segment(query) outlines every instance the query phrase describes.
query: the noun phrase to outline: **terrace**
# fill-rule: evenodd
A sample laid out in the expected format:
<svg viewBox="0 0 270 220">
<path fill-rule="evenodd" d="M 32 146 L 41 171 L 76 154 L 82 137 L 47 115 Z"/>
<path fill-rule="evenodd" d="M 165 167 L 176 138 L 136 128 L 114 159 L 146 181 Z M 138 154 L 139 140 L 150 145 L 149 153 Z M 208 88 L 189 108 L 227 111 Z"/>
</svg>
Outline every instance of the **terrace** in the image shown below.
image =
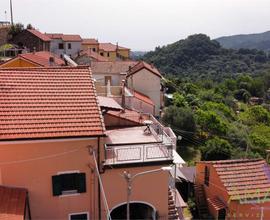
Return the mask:
<svg viewBox="0 0 270 220">
<path fill-rule="evenodd" d="M 175 147 L 176 138 L 173 132 L 168 128 L 163 127 L 154 117 L 148 115 L 149 119 L 152 119 L 150 125 L 146 126 L 142 126 L 123 128 L 107 130 L 107 143 L 105 146 L 105 165 L 116 165 L 136 163 L 158 162 L 159 161 L 165 162 L 169 162 L 173 160 L 173 151 Z"/>
</svg>

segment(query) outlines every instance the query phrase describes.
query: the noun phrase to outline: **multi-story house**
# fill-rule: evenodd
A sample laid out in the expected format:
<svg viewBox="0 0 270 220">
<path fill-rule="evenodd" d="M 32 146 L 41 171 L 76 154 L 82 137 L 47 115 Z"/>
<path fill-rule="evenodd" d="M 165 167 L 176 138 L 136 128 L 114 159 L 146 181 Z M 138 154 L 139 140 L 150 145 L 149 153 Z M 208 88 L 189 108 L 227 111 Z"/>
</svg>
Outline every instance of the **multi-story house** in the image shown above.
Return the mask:
<svg viewBox="0 0 270 220">
<path fill-rule="evenodd" d="M 130 49 L 121 46 L 115 45 L 111 43 L 99 43 L 98 53 L 102 56 L 106 57 L 110 60 L 108 61 L 125 60 L 129 60 L 130 56 Z"/>
<path fill-rule="evenodd" d="M 81 48 L 83 51 L 90 50 L 94 52 L 98 52 L 99 44 L 98 40 L 93 38 L 86 38 L 88 39 L 83 39 L 82 42 L 82 48 Z"/>
<path fill-rule="evenodd" d="M 73 58 L 77 57 L 79 54 L 81 50 L 82 44 L 82 37 L 81 39 L 80 35 L 76 35 L 57 33 L 46 33 L 46 37 L 47 35 L 51 40 L 51 44 L 50 51 L 60 56 L 62 56 L 65 54 Z"/>
<path fill-rule="evenodd" d="M 88 67 L 65 67 L 37 68 L 0 69 L 1 82 L 0 87 L 0 151 L 0 197 L 5 198 L 5 203 L 0 203 L 0 216 L 9 219 L 14 216 L 15 210 L 6 208 L 16 206 L 16 216 L 20 219 L 63 219 L 70 220 L 79 219 L 83 220 L 96 219 L 119 219 L 128 217 L 125 207 L 129 207 L 129 214 L 132 219 L 178 219 L 180 215 L 175 204 L 176 198 L 171 191 L 173 186 L 168 184 L 172 177 L 167 168 L 173 164 L 175 152 L 176 138 L 170 128 L 163 127 L 153 116 L 125 109 L 110 102 L 100 106 L 97 97 L 91 71 Z M 127 192 L 127 182 L 130 186 Z"/>
<path fill-rule="evenodd" d="M 37 51 L 50 51 L 50 45 L 51 39 L 47 35 L 42 33 L 37 30 L 33 29 L 27 29 L 25 30 L 13 37 L 12 42 L 13 43 L 17 45 L 21 48 L 27 48 L 30 52 Z"/>
</svg>

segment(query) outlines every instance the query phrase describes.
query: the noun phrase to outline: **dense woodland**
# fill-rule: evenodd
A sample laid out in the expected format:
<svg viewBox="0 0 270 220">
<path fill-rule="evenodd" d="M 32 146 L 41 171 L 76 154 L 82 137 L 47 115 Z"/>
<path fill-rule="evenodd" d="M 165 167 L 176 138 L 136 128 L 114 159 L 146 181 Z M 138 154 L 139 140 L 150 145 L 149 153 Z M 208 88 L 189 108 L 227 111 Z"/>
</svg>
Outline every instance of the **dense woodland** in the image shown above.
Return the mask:
<svg viewBox="0 0 270 220">
<path fill-rule="evenodd" d="M 164 123 L 169 125 L 174 129 L 175 133 L 182 136 L 182 140 L 179 143 L 179 153 L 188 161 L 192 163 L 196 160 L 213 160 L 252 157 L 265 157 L 265 150 L 270 148 L 270 71 L 270 59 L 264 52 L 255 50 L 243 49 L 235 50 L 222 48 L 217 41 L 211 41 L 209 37 L 201 34 L 191 36 L 186 39 L 161 48 L 159 47 L 154 51 L 146 54 L 143 59 L 149 62 L 152 62 L 165 74 L 164 83 L 167 88 L 167 94 L 174 94 L 172 99 L 166 99 L 166 105 L 162 119 Z"/>
</svg>

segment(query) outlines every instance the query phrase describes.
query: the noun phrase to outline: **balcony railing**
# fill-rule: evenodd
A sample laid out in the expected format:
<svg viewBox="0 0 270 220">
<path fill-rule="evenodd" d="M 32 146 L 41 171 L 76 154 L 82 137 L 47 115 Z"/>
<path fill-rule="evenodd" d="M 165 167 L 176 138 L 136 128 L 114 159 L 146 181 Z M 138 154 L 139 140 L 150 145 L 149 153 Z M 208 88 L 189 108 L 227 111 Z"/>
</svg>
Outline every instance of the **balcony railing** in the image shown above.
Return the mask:
<svg viewBox="0 0 270 220">
<path fill-rule="evenodd" d="M 134 163 L 147 162 L 161 161 L 168 160 L 172 160 L 173 158 L 173 147 L 172 145 L 168 145 L 161 143 L 157 143 L 149 144 L 151 143 L 147 144 L 140 144 L 118 145 L 105 145 L 105 156 L 106 160 L 105 164 L 109 165 L 118 164 Z"/>
</svg>

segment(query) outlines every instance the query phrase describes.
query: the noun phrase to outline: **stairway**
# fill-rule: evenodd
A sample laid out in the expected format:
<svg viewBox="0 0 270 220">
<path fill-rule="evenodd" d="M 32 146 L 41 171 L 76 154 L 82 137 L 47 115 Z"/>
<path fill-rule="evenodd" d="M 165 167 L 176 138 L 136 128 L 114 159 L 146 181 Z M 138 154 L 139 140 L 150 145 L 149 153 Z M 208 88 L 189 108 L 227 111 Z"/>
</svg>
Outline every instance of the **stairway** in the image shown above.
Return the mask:
<svg viewBox="0 0 270 220">
<path fill-rule="evenodd" d="M 170 188 L 168 191 L 168 219 L 171 220 L 180 220 L 178 211 L 176 207 L 174 199 L 173 192 Z"/>
<path fill-rule="evenodd" d="M 198 212 L 200 219 L 211 219 L 211 216 L 209 214 L 207 203 L 204 191 L 203 185 L 199 185 L 195 184 L 194 187 L 196 202 L 196 204 Z"/>
</svg>

